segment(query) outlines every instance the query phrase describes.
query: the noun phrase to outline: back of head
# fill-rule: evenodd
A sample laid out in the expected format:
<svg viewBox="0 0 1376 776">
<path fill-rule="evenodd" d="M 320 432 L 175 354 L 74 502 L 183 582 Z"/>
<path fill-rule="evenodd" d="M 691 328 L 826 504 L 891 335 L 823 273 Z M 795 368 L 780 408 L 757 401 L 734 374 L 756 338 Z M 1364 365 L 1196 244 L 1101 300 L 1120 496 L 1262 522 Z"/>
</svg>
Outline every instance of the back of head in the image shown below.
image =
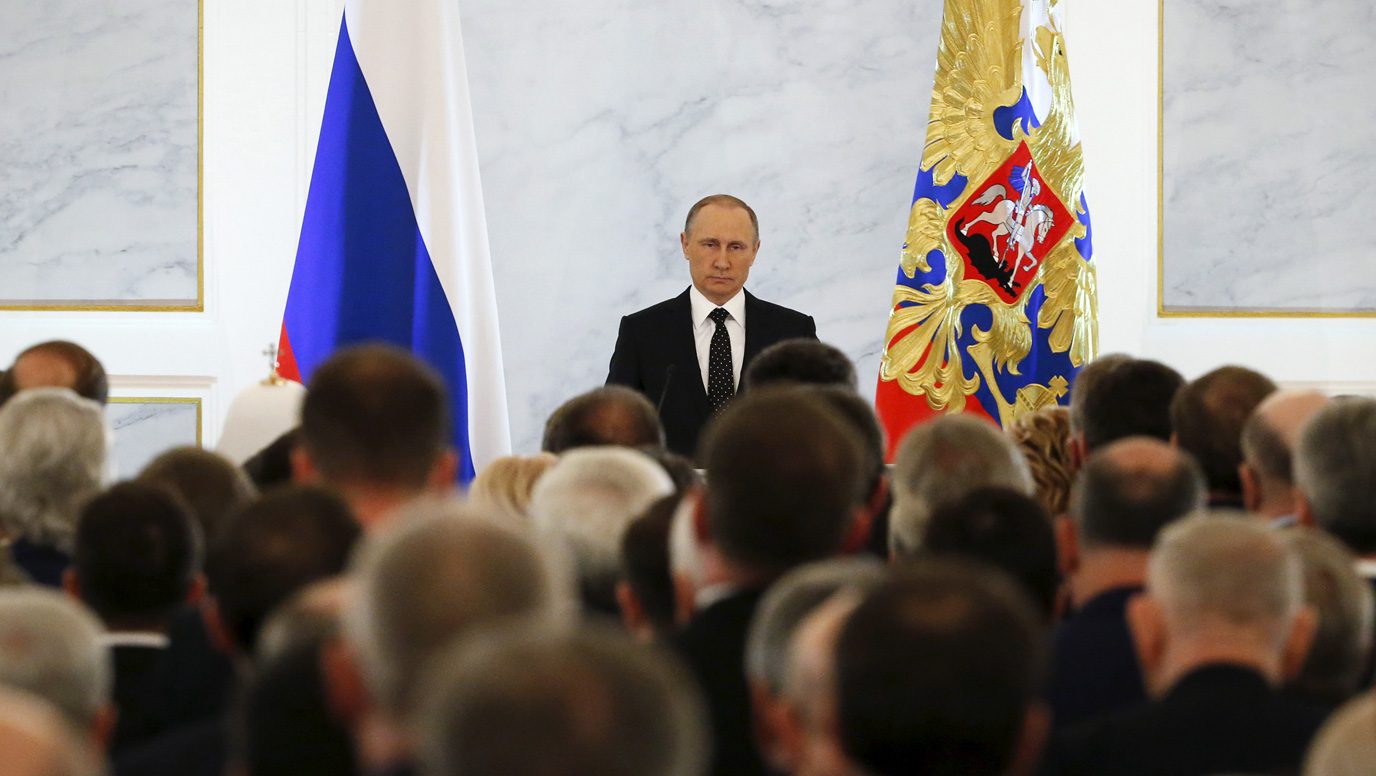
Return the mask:
<svg viewBox="0 0 1376 776">
<path fill-rule="evenodd" d="M 790 648 L 796 631 L 809 614 L 838 593 L 849 592 L 862 596 L 882 583 L 887 577 L 885 565 L 868 556 L 832 559 L 804 565 L 794 569 L 773 584 L 763 598 L 750 626 L 746 647 L 746 676 L 753 681 L 761 682 L 775 697 L 783 693 L 789 672 Z"/>
<path fill-rule="evenodd" d="M 1203 507 L 1205 494 L 1203 478 L 1196 463 L 1187 455 L 1158 440 L 1147 438 L 1133 438 L 1119 441 L 1097 451 L 1083 469 L 1073 497 L 1071 512 L 1075 521 L 1081 545 L 1086 549 L 1105 547 L 1140 550 L 1150 549 L 1165 526 Z"/>
<path fill-rule="evenodd" d="M 621 579 L 630 589 L 647 621 L 658 634 L 670 633 L 674 624 L 675 602 L 669 551 L 669 538 L 674 515 L 680 503 L 680 495 L 670 495 L 655 501 L 638 517 L 629 524 L 623 535 L 620 550 L 620 564 Z"/>
<path fill-rule="evenodd" d="M 163 453 L 148 463 L 138 475 L 138 481 L 163 486 L 176 493 L 189 508 L 207 542 L 217 535 L 219 528 L 231 514 L 245 507 L 256 496 L 256 489 L 243 471 L 219 454 L 196 447 L 177 447 Z"/>
<path fill-rule="evenodd" d="M 767 385 L 792 384 L 827 385 L 856 390 L 857 380 L 854 365 L 844 353 L 834 346 L 813 339 L 792 339 L 775 343 L 758 354 L 746 368 L 741 380 L 746 389 L 756 389 Z"/>
<path fill-rule="evenodd" d="M 1287 546 L 1282 536 L 1252 520 L 1241 518 L 1197 517 L 1181 521 L 1163 531 L 1153 550 L 1148 569 L 1148 590 L 1161 607 L 1172 635 L 1189 635 L 1223 625 L 1231 634 L 1241 630 L 1254 632 L 1268 641 L 1279 654 L 1293 618 L 1303 604 L 1303 576 L 1298 557 Z"/>
<path fill-rule="evenodd" d="M 622 538 L 629 524 L 656 500 L 673 493 L 673 483 L 662 467 L 639 452 L 618 447 L 579 448 L 565 453 L 553 467 L 541 477 L 532 494 L 529 512 L 536 528 L 566 548 L 575 563 L 583 600 L 593 610 L 615 615 L 616 611 L 615 586 L 619 576 L 619 557 Z"/>
<path fill-rule="evenodd" d="M 1306 422 L 1330 400 L 1318 391 L 1302 391 L 1282 390 L 1272 394 L 1259 404 L 1244 424 L 1240 440 L 1243 459 L 1259 477 L 1288 487 L 1294 484 L 1294 470 L 1293 461 L 1301 430 Z"/>
<path fill-rule="evenodd" d="M 542 451 L 557 454 L 579 447 L 611 445 L 627 447 L 664 447 L 664 433 L 655 407 L 640 393 L 624 386 L 611 385 L 597 388 L 570 399 L 555 410 L 546 422 L 542 444 Z"/>
<path fill-rule="evenodd" d="M 1075 470 L 1069 447 L 1070 427 L 1069 423 L 1070 411 L 1063 407 L 1047 407 L 1035 412 L 1022 415 L 1014 420 L 1007 429 L 1008 434 L 1019 448 L 1028 464 L 1035 486 L 1036 497 L 1050 515 L 1059 516 L 1068 511 Z"/>
<path fill-rule="evenodd" d="M 1241 440 L 1243 426 L 1254 410 L 1267 396 L 1277 390 L 1275 383 L 1258 372 L 1240 366 L 1225 366 L 1214 370 L 1182 386 L 1176 393 L 1170 407 L 1171 422 L 1176 442 L 1181 448 L 1194 455 L 1200 464 L 1210 492 L 1239 497 L 1242 491 L 1238 468 L 1242 461 Z"/>
<path fill-rule="evenodd" d="M 593 630 L 564 634 L 539 628 L 489 634 L 442 655 L 431 680 L 434 690 L 424 718 L 423 771 L 430 776 L 693 776 L 705 772 L 708 743 L 703 708 L 692 680 L 668 654 L 633 644 L 618 634 Z"/>
<path fill-rule="evenodd" d="M 1376 737 L 1371 734 L 1376 727 L 1376 694 L 1368 693 L 1347 704 L 1331 717 L 1318 734 L 1309 750 L 1303 773 L 1307 776 L 1366 776 L 1376 770 Z"/>
<path fill-rule="evenodd" d="M 34 696 L 14 690 L 0 689 L 0 766 L 6 776 L 97 776 L 104 772 L 88 738 L 75 730 L 52 705 Z"/>
<path fill-rule="evenodd" d="M 470 497 L 495 507 L 519 520 L 529 519 L 528 508 L 535 484 L 545 472 L 558 462 L 558 457 L 545 452 L 530 456 L 513 455 L 497 458 L 487 464 L 477 475 L 470 485 L 468 493 Z"/>
<path fill-rule="evenodd" d="M 1075 377 L 1068 404 L 1070 432 L 1076 435 L 1084 429 L 1084 409 L 1086 397 L 1096 391 L 1095 387 L 1099 380 L 1118 366 L 1134 360 L 1131 356 L 1121 353 L 1101 354 L 1079 370 Z"/>
<path fill-rule="evenodd" d="M 365 345 L 340 350 L 318 368 L 311 378 L 301 412 L 300 442 L 321 477 L 327 482 L 418 489 L 424 486 L 434 466 L 449 444 L 451 424 L 444 383 L 433 370 L 403 350 L 387 345 Z"/>
<path fill-rule="evenodd" d="M 1286 529 L 1284 536 L 1291 549 L 1298 555 L 1303 569 L 1305 600 L 1316 612 L 1318 623 L 1313 643 L 1298 676 L 1291 680 L 1291 687 L 1305 696 L 1327 704 L 1338 704 L 1348 699 L 1357 691 L 1370 658 L 1373 638 L 1373 594 L 1370 584 L 1357 573 L 1355 556 L 1335 539 L 1317 530 L 1301 527 Z"/>
<path fill-rule="evenodd" d="M 1007 487 L 1031 496 L 1034 487 L 1026 462 L 1020 452 L 1000 429 L 988 422 L 961 415 L 946 415 L 911 430 L 898 449 L 892 474 L 894 503 L 890 518 L 890 547 L 897 554 L 916 552 L 920 545 L 923 527 L 932 511 L 942 505 L 957 500 L 974 489 L 991 486 Z"/>
<path fill-rule="evenodd" d="M 844 624 L 836 649 L 836 677 L 840 739 L 848 756 L 868 773 L 884 776 L 891 774 L 1002 774 L 1009 769 L 1025 718 L 1036 699 L 1046 659 L 1041 631 L 1030 601 L 1004 577 L 979 565 L 928 561 L 896 572 L 891 580 L 866 598 Z"/>
<path fill-rule="evenodd" d="M 97 716 L 109 701 L 111 689 L 111 670 L 105 648 L 99 641 L 102 631 L 98 621 L 77 603 L 55 591 L 31 588 L 0 590 L 0 685 L 26 691 L 51 703 L 79 730 L 90 730 Z"/>
<path fill-rule="evenodd" d="M 19 354 L 11 368 L 0 374 L 0 405 L 4 404 L 18 392 L 41 387 L 61 387 L 70 389 L 79 395 L 103 405 L 108 401 L 108 378 L 101 362 L 82 346 L 70 341 L 54 340 L 33 345 Z"/>
<path fill-rule="evenodd" d="M 865 473 L 865 495 L 871 495 L 886 471 L 884 434 L 872 405 L 857 394 L 853 388 L 846 388 L 834 385 L 813 386 L 807 390 L 828 405 L 854 432 L 861 443 L 863 458 L 862 468 Z"/>
<path fill-rule="evenodd" d="M 777 575 L 800 563 L 825 558 L 839 551 L 863 495 L 862 447 L 851 429 L 824 402 L 802 390 L 778 388 L 744 394 L 720 413 L 706 431 L 700 456 L 708 469 L 707 506 L 710 534 L 722 555 L 737 564 L 768 575 Z"/>
<path fill-rule="evenodd" d="M 69 551 L 79 506 L 99 490 L 105 471 L 108 437 L 101 405 L 79 397 L 66 388 L 42 388 L 25 391 L 0 408 L 0 497 L 0 519 L 11 536 Z"/>
<path fill-rule="evenodd" d="M 421 673 L 426 663 L 452 640 L 509 618 L 557 615 L 563 593 L 561 581 L 530 541 L 471 504 L 451 501 L 424 501 L 409 507 L 397 529 L 369 539 L 352 564 L 358 590 L 345 615 L 346 634 L 359 656 L 364 681 L 381 710 L 404 722 L 415 708 Z"/>
<path fill-rule="evenodd" d="M 1079 431 L 1084 435 L 1084 442 L 1090 453 L 1114 441 L 1133 436 L 1149 436 L 1165 441 L 1169 440 L 1172 432 L 1170 409 L 1175 393 L 1184 383 L 1183 377 L 1172 368 L 1152 360 L 1135 359 L 1114 366 L 1083 389 Z"/>
<path fill-rule="evenodd" d="M 202 550 L 200 532 L 180 500 L 161 487 L 127 481 L 112 487 L 85 505 L 78 524 L 72 565 L 81 598 L 112 630 L 161 629 L 178 606 L 184 602 L 201 565 Z"/>
<path fill-rule="evenodd" d="M 1296 483 L 1308 504 L 1316 524 L 1338 538 L 1359 555 L 1376 554 L 1376 499 L 1371 498 L 1371 489 L 1376 480 L 1376 400 L 1367 398 L 1342 398 L 1333 401 L 1315 414 L 1302 430 L 1295 461 Z"/>
<path fill-rule="evenodd" d="M 924 554 L 973 559 L 987 563 L 1007 573 L 1021 585 L 1048 622 L 1053 615 L 1060 583 L 1057 550 L 1051 519 L 1036 501 L 1020 493 L 1004 488 L 986 488 L 973 491 L 958 501 L 936 509 L 926 526 L 921 547 Z"/>
<path fill-rule="evenodd" d="M 294 645 L 261 661 L 250 678 L 236 710 L 235 728 L 237 743 L 235 756 L 243 773 L 253 776 L 324 776 L 328 774 L 350 774 L 358 772 L 354 748 L 347 729 L 335 716 L 322 672 L 321 644 L 309 640 Z"/>
<path fill-rule="evenodd" d="M 222 618 L 238 648 L 247 654 L 253 651 L 261 624 L 273 609 L 310 583 L 341 574 L 362 531 L 345 503 L 331 492 L 319 487 L 289 486 L 272 491 L 230 518 L 208 550 L 205 573 Z"/>
</svg>

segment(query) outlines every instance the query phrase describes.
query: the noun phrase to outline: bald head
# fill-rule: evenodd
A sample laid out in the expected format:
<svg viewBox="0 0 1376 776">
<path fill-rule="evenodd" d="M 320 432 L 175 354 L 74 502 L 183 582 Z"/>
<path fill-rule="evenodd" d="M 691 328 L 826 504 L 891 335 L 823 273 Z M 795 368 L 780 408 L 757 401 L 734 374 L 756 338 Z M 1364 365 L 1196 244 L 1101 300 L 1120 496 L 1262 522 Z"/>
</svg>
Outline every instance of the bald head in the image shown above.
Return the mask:
<svg viewBox="0 0 1376 776">
<path fill-rule="evenodd" d="M 1292 515 L 1296 512 L 1293 460 L 1302 427 L 1316 413 L 1331 400 L 1319 391 L 1301 391 L 1279 391 L 1272 394 L 1259 404 L 1243 426 L 1240 440 L 1242 460 L 1239 470 L 1243 491 L 1244 502 L 1248 510 L 1269 517 Z"/>
<path fill-rule="evenodd" d="M 91 353 L 75 343 L 67 341 L 48 341 L 30 347 L 17 356 L 11 368 L 0 376 L 0 405 L 20 391 L 43 387 L 61 387 L 70 389 L 81 396 L 104 404 L 108 397 L 108 380 L 103 366 Z"/>
<path fill-rule="evenodd" d="M 1133 437 L 1110 444 L 1091 457 L 1081 476 L 1072 505 L 1072 513 L 1084 547 L 1107 546 L 1145 550 L 1150 549 L 1162 527 L 1204 506 L 1205 493 L 1203 477 L 1198 466 L 1188 455 L 1159 440 L 1143 437 Z"/>
</svg>

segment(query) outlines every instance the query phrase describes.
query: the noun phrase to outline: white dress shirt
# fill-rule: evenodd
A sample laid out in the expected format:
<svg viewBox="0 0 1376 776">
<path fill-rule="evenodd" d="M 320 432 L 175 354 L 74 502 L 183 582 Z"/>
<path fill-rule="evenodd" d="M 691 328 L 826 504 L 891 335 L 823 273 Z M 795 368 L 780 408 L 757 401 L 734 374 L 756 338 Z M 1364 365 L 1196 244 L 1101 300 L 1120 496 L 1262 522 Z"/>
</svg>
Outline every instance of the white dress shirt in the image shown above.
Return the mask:
<svg viewBox="0 0 1376 776">
<path fill-rule="evenodd" d="M 695 286 L 691 286 L 689 292 L 695 345 L 704 391 L 708 390 L 708 371 L 711 340 L 715 332 L 716 325 L 709 316 L 718 306 L 709 301 Z M 733 376 L 733 388 L 739 385 L 743 360 L 745 333 L 745 296 L 742 290 L 720 307 L 724 308 L 728 314 L 724 324 L 730 340 Z"/>
</svg>

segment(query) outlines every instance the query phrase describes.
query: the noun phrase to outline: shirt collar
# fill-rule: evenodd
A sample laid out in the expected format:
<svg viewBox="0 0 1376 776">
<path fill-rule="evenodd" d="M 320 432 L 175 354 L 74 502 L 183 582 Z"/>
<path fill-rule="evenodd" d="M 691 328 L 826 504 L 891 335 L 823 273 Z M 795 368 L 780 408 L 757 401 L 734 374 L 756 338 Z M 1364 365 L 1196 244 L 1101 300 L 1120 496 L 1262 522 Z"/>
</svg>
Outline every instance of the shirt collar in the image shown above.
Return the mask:
<svg viewBox="0 0 1376 776">
<path fill-rule="evenodd" d="M 140 647 L 166 649 L 170 644 L 170 639 L 164 634 L 152 632 L 138 632 L 125 631 L 104 633 L 99 640 L 100 644 L 105 647 Z"/>
<path fill-rule="evenodd" d="M 718 307 L 709 300 L 694 286 L 690 286 L 689 293 L 690 299 L 692 320 L 695 327 L 700 327 L 707 321 L 711 312 Z M 726 309 L 732 319 L 744 327 L 745 321 L 745 296 L 743 288 L 734 296 L 720 307 Z"/>
</svg>

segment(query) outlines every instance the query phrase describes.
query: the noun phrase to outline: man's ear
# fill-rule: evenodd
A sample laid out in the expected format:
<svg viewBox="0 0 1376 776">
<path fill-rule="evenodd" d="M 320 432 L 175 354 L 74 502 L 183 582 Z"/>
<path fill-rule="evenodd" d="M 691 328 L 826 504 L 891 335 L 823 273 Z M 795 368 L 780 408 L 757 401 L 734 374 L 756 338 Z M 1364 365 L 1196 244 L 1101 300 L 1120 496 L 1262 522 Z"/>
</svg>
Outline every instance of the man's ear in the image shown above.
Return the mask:
<svg viewBox="0 0 1376 776">
<path fill-rule="evenodd" d="M 1306 660 L 1314 641 L 1318 625 L 1318 616 L 1314 607 L 1306 605 L 1295 616 L 1286 639 L 1282 656 L 1282 681 L 1287 682 L 1298 676 Z"/>
<path fill-rule="evenodd" d="M 362 678 L 357 656 L 342 638 L 336 637 L 328 640 L 321 646 L 319 655 L 320 669 L 324 682 L 325 703 L 333 717 L 351 729 L 371 707 L 370 698 Z"/>
<path fill-rule="evenodd" d="M 70 566 L 62 571 L 61 580 L 61 585 L 64 592 L 70 597 L 78 601 L 82 600 L 79 582 L 74 568 Z"/>
<path fill-rule="evenodd" d="M 291 448 L 290 458 L 292 481 L 299 484 L 318 484 L 321 480 L 320 474 L 307 450 L 299 442 Z"/>
<path fill-rule="evenodd" d="M 200 604 L 206 597 L 208 586 L 206 578 L 203 573 L 196 573 L 188 586 L 184 600 L 188 604 L 195 606 Z"/>
<path fill-rule="evenodd" d="M 705 545 L 711 543 L 710 519 L 709 521 L 706 493 L 699 489 L 697 492 L 689 496 L 694 499 L 692 514 L 692 521 L 693 535 L 695 542 L 701 545 Z"/>
<path fill-rule="evenodd" d="M 446 448 L 436 459 L 427 477 L 427 487 L 431 490 L 446 492 L 455 486 L 457 474 L 461 461 L 458 453 L 452 448 Z"/>
<path fill-rule="evenodd" d="M 1147 593 L 1135 595 L 1129 602 L 1126 613 L 1130 631 L 1141 669 L 1145 687 L 1149 696 L 1156 697 L 1166 688 L 1158 688 L 1156 678 L 1160 670 L 1168 642 L 1168 636 L 1163 613 L 1158 602 Z"/>
<path fill-rule="evenodd" d="M 227 656 L 234 657 L 239 653 L 239 649 L 224 618 L 217 601 L 212 597 L 206 597 L 201 603 L 199 609 L 211 644 L 218 650 Z"/>
<path fill-rule="evenodd" d="M 1044 702 L 1037 701 L 1029 705 L 1024 717 L 1009 760 L 1009 765 L 1006 773 L 1010 776 L 1032 776 L 1038 772 L 1038 766 L 1050 737 L 1051 725 L 1051 712 Z"/>
<path fill-rule="evenodd" d="M 1078 471 L 1082 469 L 1088 457 L 1088 450 L 1085 441 L 1085 436 L 1083 432 L 1070 435 L 1067 441 L 1067 450 L 1069 457 L 1072 471 Z"/>
<path fill-rule="evenodd" d="M 1296 520 L 1299 525 L 1311 527 L 1317 527 L 1311 504 L 1306 495 L 1298 488 L 1292 486 L 1292 491 L 1296 508 Z"/>
<path fill-rule="evenodd" d="M 749 682 L 755 739 L 761 756 L 775 773 L 795 773 L 800 763 L 802 732 L 796 716 L 788 703 L 773 696 L 762 681 L 751 678 Z"/>
<path fill-rule="evenodd" d="M 857 506 L 853 511 L 852 518 L 842 542 L 841 551 L 842 555 L 851 555 L 861 552 L 867 547 L 873 523 L 873 513 L 865 506 Z"/>
<path fill-rule="evenodd" d="M 1070 516 L 1065 514 L 1054 517 L 1053 525 L 1060 573 L 1063 578 L 1068 578 L 1077 571 L 1080 563 L 1078 535 L 1074 521 Z"/>
<path fill-rule="evenodd" d="M 1261 492 L 1260 481 L 1256 471 L 1245 461 L 1238 464 L 1238 474 L 1241 485 L 1244 509 L 1250 512 L 1257 512 L 1261 504 Z"/>
<path fill-rule="evenodd" d="M 620 580 L 615 587 L 615 596 L 623 625 L 628 633 L 639 638 L 651 635 L 646 615 L 639 599 L 628 583 Z"/>
<path fill-rule="evenodd" d="M 108 752 L 114 736 L 119 715 L 118 709 L 112 701 L 102 706 L 97 712 L 92 722 L 92 727 L 91 731 L 92 739 L 98 751 L 103 752 Z"/>
<path fill-rule="evenodd" d="M 688 240 L 686 231 L 680 233 L 680 242 L 682 251 L 683 251 L 685 260 L 688 260 Z"/>
</svg>

